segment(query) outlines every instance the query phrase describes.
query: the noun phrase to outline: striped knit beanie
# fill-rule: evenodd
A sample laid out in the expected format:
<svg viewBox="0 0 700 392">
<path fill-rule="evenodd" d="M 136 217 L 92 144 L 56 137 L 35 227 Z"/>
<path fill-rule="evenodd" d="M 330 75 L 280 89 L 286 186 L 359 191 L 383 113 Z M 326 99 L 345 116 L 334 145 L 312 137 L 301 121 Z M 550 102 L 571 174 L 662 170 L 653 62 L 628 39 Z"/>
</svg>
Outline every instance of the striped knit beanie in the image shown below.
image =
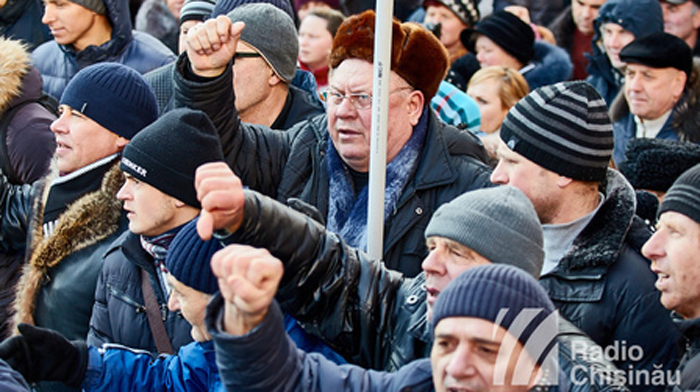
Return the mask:
<svg viewBox="0 0 700 392">
<path fill-rule="evenodd" d="M 203 21 L 207 19 L 211 14 L 214 8 L 215 4 L 215 0 L 186 0 L 183 4 L 180 13 L 180 24 L 190 20 Z"/>
<path fill-rule="evenodd" d="M 556 316 L 549 318 L 555 311 L 555 307 L 544 289 L 535 278 L 519 268 L 504 264 L 490 264 L 469 268 L 448 284 L 438 297 L 434 307 L 432 326 L 437 326 L 442 319 L 452 317 L 470 317 L 483 319 L 510 330 L 525 347 L 531 336 L 538 341 L 535 350 L 545 347 L 556 335 Z M 535 357 L 540 360 L 538 351 Z M 549 325 L 548 320 L 554 323 Z M 545 338 L 546 342 L 540 341 Z"/>
<path fill-rule="evenodd" d="M 546 169 L 575 180 L 586 181 L 599 181 L 604 180 L 613 149 L 613 139 L 612 126 L 605 102 L 597 91 L 588 82 L 578 81 L 569 81 L 541 87 L 533 91 L 511 108 L 502 125 L 500 136 L 502 140 L 510 149 Z"/>
<path fill-rule="evenodd" d="M 700 224 L 700 163 L 681 175 L 674 183 L 666 194 L 658 210 L 658 216 L 667 211 L 674 211 L 687 216 Z"/>
</svg>

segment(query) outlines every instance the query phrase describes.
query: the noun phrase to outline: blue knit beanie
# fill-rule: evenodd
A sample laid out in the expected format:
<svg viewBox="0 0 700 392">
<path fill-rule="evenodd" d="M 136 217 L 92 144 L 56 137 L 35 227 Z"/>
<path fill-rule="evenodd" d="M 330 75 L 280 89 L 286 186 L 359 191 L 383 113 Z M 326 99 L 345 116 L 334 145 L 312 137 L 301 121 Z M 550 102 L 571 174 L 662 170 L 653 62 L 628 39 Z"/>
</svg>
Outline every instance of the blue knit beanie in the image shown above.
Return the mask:
<svg viewBox="0 0 700 392">
<path fill-rule="evenodd" d="M 218 134 L 210 120 L 203 112 L 185 108 L 180 108 L 168 112 L 144 129 L 127 144 L 122 154 L 120 169 L 126 173 L 193 207 L 201 208 L 194 185 L 195 170 L 204 163 L 223 161 L 223 155 Z"/>
<path fill-rule="evenodd" d="M 60 104 L 65 104 L 96 122 L 111 132 L 129 140 L 142 129 L 158 118 L 158 108 L 155 95 L 150 85 L 138 72 L 124 65 L 116 63 L 105 62 L 89 66 L 79 71 L 71 80 L 66 87 L 60 99 Z"/>
<path fill-rule="evenodd" d="M 555 311 L 555 307 L 542 286 L 530 275 L 519 268 L 503 264 L 491 264 L 473 267 L 465 271 L 447 285 L 438 297 L 433 310 L 433 330 L 442 319 L 450 317 L 470 317 L 483 319 L 499 325 L 507 330 L 513 325 L 513 331 L 518 330 L 514 335 L 524 346 L 537 329 L 544 326 L 543 322 L 554 320 L 547 318 Z M 553 333 L 547 338 L 553 338 L 556 334 L 556 322 L 552 331 L 540 331 Z"/>
<path fill-rule="evenodd" d="M 205 241 L 200 238 L 196 230 L 196 225 L 199 218 L 195 219 L 185 224 L 172 241 L 165 258 L 165 264 L 168 272 L 180 282 L 186 286 L 207 294 L 215 294 L 218 290 L 218 286 L 217 279 L 214 275 L 209 264 L 214 253 L 222 248 L 221 243 L 215 239 Z"/>
</svg>

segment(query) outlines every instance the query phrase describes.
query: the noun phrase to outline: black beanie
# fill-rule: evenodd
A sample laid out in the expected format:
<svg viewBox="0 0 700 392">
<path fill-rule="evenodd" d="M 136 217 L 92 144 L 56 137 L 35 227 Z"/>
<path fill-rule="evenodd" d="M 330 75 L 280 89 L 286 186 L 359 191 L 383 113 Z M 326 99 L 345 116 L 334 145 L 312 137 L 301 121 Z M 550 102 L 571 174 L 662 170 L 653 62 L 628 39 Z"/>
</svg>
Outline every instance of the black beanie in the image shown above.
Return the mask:
<svg viewBox="0 0 700 392">
<path fill-rule="evenodd" d="M 514 57 L 524 65 L 528 64 L 533 58 L 535 53 L 534 48 L 535 37 L 534 32 L 531 27 L 509 11 L 497 11 L 486 17 L 477 24 L 475 28 L 466 29 L 461 32 L 460 38 L 464 46 L 474 53 L 474 46 L 477 34 L 482 34 L 490 39 L 505 51 Z"/>
<path fill-rule="evenodd" d="M 692 50 L 685 41 L 671 34 L 660 31 L 641 36 L 637 38 L 620 50 L 619 56 L 620 60 L 626 63 L 635 63 L 644 65 L 654 68 L 675 68 L 684 72 L 689 77 L 692 71 L 693 63 L 693 55 Z"/>
<path fill-rule="evenodd" d="M 574 81 L 559 83 L 538 88 L 519 101 L 508 113 L 502 124 L 500 135 L 503 142 L 512 150 L 540 166 L 563 176 L 580 181 L 600 181 L 606 178 L 607 168 L 613 152 L 613 137 L 612 126 L 605 102 L 597 91 L 587 82 Z"/>
<path fill-rule="evenodd" d="M 547 293 L 537 280 L 520 268 L 505 264 L 489 264 L 470 268 L 451 281 L 438 297 L 434 307 L 432 325 L 434 329 L 442 319 L 450 317 L 470 317 L 483 319 L 499 325 L 507 330 L 513 325 L 513 330 L 524 329 L 514 336 L 526 347 L 530 337 L 539 340 L 542 336 L 534 335 L 543 332 L 550 332 L 552 336 L 546 336 L 548 340 L 554 339 L 557 332 L 556 316 L 549 318 L 555 312 L 555 308 Z M 535 350 L 541 349 L 543 345 L 538 345 Z M 535 355 L 535 359 L 540 360 L 539 355 Z M 545 326 L 552 326 L 551 331 Z M 554 323 L 549 325 L 548 320 Z"/>
<path fill-rule="evenodd" d="M 176 109 L 167 113 L 137 134 L 124 149 L 120 165 L 121 170 L 173 197 L 193 207 L 202 208 L 196 196 L 194 184 L 195 171 L 200 165 L 210 162 L 223 161 L 223 155 L 218 135 L 210 119 L 202 112 L 189 109 Z"/>
<path fill-rule="evenodd" d="M 210 261 L 215 252 L 222 248 L 221 243 L 215 239 L 205 241 L 200 238 L 196 230 L 196 225 L 199 218 L 195 219 L 185 224 L 172 241 L 168 249 L 165 260 L 165 264 L 168 271 L 173 276 L 181 283 L 198 291 L 208 294 L 215 294 L 218 290 L 218 285 L 217 280 L 212 271 L 210 265 Z"/>
<path fill-rule="evenodd" d="M 685 215 L 700 224 L 700 164 L 690 169 L 681 175 L 674 183 L 666 194 L 658 210 L 658 216 L 667 211 L 674 211 Z"/>
</svg>

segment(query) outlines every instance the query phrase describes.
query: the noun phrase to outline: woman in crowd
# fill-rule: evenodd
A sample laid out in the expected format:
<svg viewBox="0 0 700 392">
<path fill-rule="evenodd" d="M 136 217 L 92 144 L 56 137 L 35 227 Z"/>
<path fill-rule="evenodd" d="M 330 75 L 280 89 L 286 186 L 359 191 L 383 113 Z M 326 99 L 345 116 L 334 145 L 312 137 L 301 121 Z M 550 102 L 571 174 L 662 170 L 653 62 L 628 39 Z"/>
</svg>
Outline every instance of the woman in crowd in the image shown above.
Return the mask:
<svg viewBox="0 0 700 392">
<path fill-rule="evenodd" d="M 325 89 L 328 83 L 328 56 L 331 50 L 334 36 L 338 28 L 345 18 L 341 12 L 327 7 L 320 7 L 311 9 L 301 22 L 299 29 L 299 63 L 302 69 L 312 72 L 316 80 L 318 91 L 320 92 Z"/>
</svg>

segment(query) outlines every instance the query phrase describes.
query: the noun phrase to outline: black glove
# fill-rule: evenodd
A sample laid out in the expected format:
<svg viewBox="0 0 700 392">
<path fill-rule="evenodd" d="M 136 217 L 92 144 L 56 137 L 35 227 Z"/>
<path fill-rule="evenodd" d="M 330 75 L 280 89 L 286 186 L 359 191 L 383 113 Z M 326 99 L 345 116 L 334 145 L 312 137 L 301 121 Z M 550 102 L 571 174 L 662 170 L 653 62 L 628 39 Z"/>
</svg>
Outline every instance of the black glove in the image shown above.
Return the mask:
<svg viewBox="0 0 700 392">
<path fill-rule="evenodd" d="M 18 328 L 20 335 L 13 336 L 0 343 L 0 357 L 16 370 L 23 375 L 28 382 L 47 381 L 60 381 L 71 387 L 79 387 L 83 380 L 87 368 L 88 358 L 88 347 L 83 341 L 69 341 L 59 333 L 52 330 L 33 326 L 28 324 L 19 324 Z"/>
</svg>

